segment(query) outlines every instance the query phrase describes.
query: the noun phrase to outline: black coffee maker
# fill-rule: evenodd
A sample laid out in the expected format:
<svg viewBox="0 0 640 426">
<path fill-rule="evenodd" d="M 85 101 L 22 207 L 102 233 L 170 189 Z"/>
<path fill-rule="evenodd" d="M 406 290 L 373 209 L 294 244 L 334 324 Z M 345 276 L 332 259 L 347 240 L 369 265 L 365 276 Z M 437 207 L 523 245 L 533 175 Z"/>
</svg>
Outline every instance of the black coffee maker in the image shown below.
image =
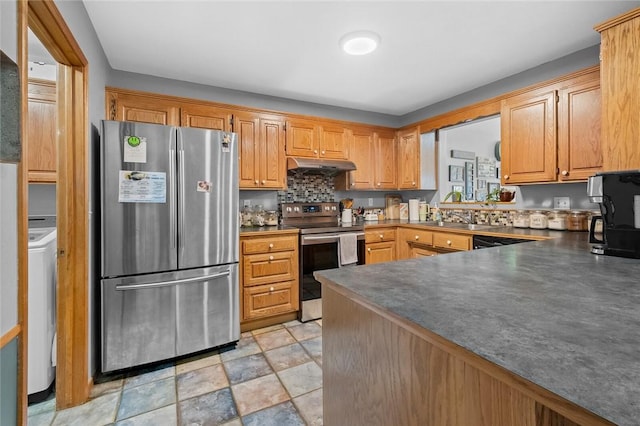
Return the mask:
<svg viewBox="0 0 640 426">
<path fill-rule="evenodd" d="M 589 178 L 587 189 L 589 200 L 599 204 L 601 216 L 596 217 L 591 221 L 590 234 L 590 242 L 595 244 L 592 248 L 592 253 L 633 258 L 640 258 L 640 170 L 629 170 L 631 171 L 605 172 L 599 173 Z M 603 228 L 602 239 L 596 237 L 595 229 L 598 219 L 602 221 Z"/>
</svg>

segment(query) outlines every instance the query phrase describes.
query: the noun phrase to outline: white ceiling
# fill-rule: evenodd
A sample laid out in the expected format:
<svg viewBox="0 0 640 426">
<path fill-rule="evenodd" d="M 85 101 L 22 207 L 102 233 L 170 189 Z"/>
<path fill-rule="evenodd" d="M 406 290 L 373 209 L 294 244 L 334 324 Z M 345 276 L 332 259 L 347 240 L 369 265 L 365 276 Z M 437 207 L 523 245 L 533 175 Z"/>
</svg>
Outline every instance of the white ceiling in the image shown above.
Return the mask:
<svg viewBox="0 0 640 426">
<path fill-rule="evenodd" d="M 274 96 L 394 115 L 402 115 L 599 43 L 599 34 L 592 29 L 594 25 L 640 5 L 639 1 L 335 1 L 141 1 L 83 0 L 111 66 L 116 69 Z M 381 36 L 380 48 L 369 56 L 350 56 L 339 50 L 338 41 L 344 34 L 355 30 L 372 30 Z"/>
</svg>

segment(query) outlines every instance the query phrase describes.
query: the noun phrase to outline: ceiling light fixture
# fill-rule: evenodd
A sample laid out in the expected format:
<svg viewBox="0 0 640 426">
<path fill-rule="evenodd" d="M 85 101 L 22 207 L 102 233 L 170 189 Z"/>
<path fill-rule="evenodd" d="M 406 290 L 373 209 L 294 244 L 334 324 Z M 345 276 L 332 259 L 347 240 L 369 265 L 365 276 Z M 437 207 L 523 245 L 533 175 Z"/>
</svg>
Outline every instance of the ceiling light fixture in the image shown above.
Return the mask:
<svg viewBox="0 0 640 426">
<path fill-rule="evenodd" d="M 375 33 L 368 31 L 355 31 L 357 32 L 352 32 L 345 35 L 340 39 L 340 46 L 347 54 L 354 55 L 364 55 L 372 52 L 376 49 L 380 42 L 380 37 Z"/>
</svg>

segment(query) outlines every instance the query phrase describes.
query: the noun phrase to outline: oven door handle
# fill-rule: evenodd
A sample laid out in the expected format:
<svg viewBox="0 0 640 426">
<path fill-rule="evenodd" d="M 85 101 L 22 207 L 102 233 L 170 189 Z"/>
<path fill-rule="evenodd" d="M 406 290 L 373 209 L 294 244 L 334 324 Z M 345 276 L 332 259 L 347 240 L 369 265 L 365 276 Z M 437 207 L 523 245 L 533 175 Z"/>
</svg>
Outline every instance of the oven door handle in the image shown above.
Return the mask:
<svg viewBox="0 0 640 426">
<path fill-rule="evenodd" d="M 303 246 L 305 241 L 312 241 L 327 240 L 331 239 L 332 240 L 338 240 L 340 234 L 329 234 L 329 235 L 307 236 L 303 236 L 301 239 Z M 356 233 L 357 238 L 358 237 L 364 237 L 365 233 Z"/>
</svg>

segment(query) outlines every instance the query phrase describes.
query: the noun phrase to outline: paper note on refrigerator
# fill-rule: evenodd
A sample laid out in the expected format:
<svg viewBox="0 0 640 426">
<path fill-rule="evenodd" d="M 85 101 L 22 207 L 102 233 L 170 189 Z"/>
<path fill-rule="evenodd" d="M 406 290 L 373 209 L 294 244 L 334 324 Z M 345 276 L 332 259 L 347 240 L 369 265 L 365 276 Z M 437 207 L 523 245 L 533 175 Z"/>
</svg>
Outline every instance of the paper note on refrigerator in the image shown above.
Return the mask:
<svg viewBox="0 0 640 426">
<path fill-rule="evenodd" d="M 147 163 L 146 142 L 146 137 L 130 136 L 124 136 L 123 162 L 142 163 Z"/>
<path fill-rule="evenodd" d="M 166 173 L 162 172 L 148 172 L 119 170 L 119 190 L 118 201 L 122 203 L 166 203 Z"/>
</svg>

